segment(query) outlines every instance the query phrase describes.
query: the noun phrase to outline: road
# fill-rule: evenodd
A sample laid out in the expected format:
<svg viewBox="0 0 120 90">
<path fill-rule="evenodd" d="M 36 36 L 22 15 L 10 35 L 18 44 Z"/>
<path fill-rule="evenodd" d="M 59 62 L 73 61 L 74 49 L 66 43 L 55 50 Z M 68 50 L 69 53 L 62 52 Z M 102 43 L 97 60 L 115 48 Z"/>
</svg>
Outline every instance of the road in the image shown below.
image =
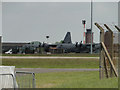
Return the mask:
<svg viewBox="0 0 120 90">
<path fill-rule="evenodd" d="M 14 70 L 19 71 L 25 71 L 37 73 L 41 73 L 54 72 L 67 72 L 80 71 L 78 72 L 83 71 L 98 71 L 100 69 L 86 69 L 74 68 L 76 69 L 68 68 L 70 69 L 66 68 L 17 68 Z"/>
<path fill-rule="evenodd" d="M 44 57 L 42 56 L 2 56 L 3 60 L 5 58 L 6 59 L 10 59 L 8 58 L 14 59 L 18 59 L 16 58 L 21 59 L 99 59 L 99 57 L 63 57 L 53 56 L 55 57 L 49 56 Z"/>
</svg>

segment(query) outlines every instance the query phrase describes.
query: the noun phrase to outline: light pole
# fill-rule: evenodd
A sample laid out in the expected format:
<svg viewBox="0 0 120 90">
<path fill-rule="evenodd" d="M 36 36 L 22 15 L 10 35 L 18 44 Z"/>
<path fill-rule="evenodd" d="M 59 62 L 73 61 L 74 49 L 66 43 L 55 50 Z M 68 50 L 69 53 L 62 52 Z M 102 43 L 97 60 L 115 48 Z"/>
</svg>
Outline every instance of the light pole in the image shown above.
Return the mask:
<svg viewBox="0 0 120 90">
<path fill-rule="evenodd" d="M 49 36 L 46 36 L 47 42 L 48 43 Z"/>
<path fill-rule="evenodd" d="M 92 35 L 93 37 L 92 32 L 92 25 L 93 19 L 92 21 L 93 13 L 93 5 L 92 0 L 91 1 L 91 55 L 93 53 L 92 50 L 93 50 L 92 46 L 93 40 L 93 38 Z"/>
</svg>

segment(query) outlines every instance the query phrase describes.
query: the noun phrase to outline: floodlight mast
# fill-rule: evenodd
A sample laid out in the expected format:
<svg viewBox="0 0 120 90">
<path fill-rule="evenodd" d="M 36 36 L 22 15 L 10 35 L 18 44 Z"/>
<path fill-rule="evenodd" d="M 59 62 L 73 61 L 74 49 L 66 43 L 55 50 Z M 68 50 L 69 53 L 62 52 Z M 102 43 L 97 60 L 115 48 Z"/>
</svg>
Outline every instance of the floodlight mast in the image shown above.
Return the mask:
<svg viewBox="0 0 120 90">
<path fill-rule="evenodd" d="M 46 36 L 47 42 L 48 43 L 49 36 Z"/>
<path fill-rule="evenodd" d="M 93 37 L 92 33 L 92 29 L 93 29 L 92 25 L 93 19 L 92 21 L 93 17 L 92 19 L 93 15 L 93 5 L 92 0 L 91 1 L 91 55 L 93 53 L 92 49 L 93 51 L 92 47 L 93 39 L 92 35 Z"/>
</svg>

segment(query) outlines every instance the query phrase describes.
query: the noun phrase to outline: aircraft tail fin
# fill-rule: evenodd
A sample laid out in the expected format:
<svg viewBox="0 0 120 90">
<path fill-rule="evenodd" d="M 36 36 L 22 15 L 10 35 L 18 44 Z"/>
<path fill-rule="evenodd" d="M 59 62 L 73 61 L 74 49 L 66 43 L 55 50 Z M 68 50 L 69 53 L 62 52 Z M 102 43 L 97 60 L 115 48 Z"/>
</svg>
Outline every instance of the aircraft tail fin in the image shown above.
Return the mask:
<svg viewBox="0 0 120 90">
<path fill-rule="evenodd" d="M 68 31 L 63 41 L 63 43 L 72 43 L 71 38 L 71 33 L 69 32 Z"/>
</svg>

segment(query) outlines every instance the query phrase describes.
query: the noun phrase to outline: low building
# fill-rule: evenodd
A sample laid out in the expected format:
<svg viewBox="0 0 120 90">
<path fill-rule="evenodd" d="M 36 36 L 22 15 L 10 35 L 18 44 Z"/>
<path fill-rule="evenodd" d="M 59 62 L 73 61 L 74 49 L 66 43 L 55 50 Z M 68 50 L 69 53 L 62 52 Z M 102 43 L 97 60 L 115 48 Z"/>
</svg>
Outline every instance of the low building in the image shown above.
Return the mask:
<svg viewBox="0 0 120 90">
<path fill-rule="evenodd" d="M 24 45 L 28 43 L 19 43 L 7 42 L 2 42 L 2 53 L 4 53 L 9 50 L 12 49 L 13 49 L 13 53 L 17 53 L 18 48 L 23 46 Z"/>
</svg>

